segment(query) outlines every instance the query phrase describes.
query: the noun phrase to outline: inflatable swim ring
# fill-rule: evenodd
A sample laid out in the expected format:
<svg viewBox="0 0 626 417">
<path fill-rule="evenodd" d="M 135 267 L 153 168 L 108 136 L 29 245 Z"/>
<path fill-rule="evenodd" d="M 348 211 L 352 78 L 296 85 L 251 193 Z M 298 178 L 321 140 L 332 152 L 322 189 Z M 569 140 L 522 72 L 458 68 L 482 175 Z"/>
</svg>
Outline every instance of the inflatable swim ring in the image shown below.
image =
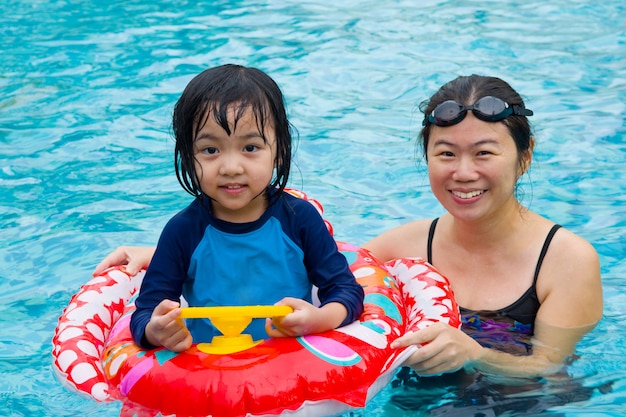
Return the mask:
<svg viewBox="0 0 626 417">
<path fill-rule="evenodd" d="M 349 325 L 324 333 L 299 337 L 268 339 L 246 350 L 225 354 L 205 353 L 195 345 L 185 352 L 174 353 L 164 349 L 143 350 L 134 343 L 128 326 L 143 275 L 130 276 L 121 268 L 113 268 L 87 282 L 72 298 L 61 316 L 52 341 L 54 369 L 65 385 L 98 401 L 122 401 L 121 417 L 162 415 L 227 417 L 273 415 L 308 416 L 327 416 L 362 407 L 388 383 L 396 370 L 417 348 L 390 349 L 390 343 L 405 332 L 419 329 L 439 320 L 460 327 L 458 308 L 447 280 L 422 259 L 396 260 L 383 265 L 366 250 L 338 241 L 339 248 L 349 261 L 351 269 L 365 290 L 365 310 L 359 320 Z"/>
</svg>

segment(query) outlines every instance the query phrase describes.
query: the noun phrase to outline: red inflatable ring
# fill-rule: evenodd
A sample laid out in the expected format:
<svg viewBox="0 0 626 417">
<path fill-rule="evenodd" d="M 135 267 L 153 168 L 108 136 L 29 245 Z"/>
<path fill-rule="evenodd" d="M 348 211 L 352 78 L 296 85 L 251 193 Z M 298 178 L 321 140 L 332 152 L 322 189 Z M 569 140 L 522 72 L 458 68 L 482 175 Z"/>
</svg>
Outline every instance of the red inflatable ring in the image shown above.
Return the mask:
<svg viewBox="0 0 626 417">
<path fill-rule="evenodd" d="M 52 341 L 54 369 L 65 385 L 98 401 L 119 401 L 123 403 L 121 415 L 143 417 L 160 415 L 229 417 L 286 415 L 293 416 L 316 416 L 333 415 L 362 407 L 388 383 L 397 369 L 418 348 L 390 349 L 391 342 L 401 335 L 439 321 L 460 327 L 458 308 L 447 280 L 422 259 L 403 259 L 381 264 L 366 250 L 338 241 L 339 248 L 349 261 L 354 274 L 365 290 L 365 310 L 359 320 L 347 326 L 320 334 L 289 338 L 268 339 L 246 350 L 227 354 L 202 353 L 195 344 L 187 351 L 176 354 L 165 349 L 143 350 L 133 342 L 128 325 L 143 275 L 130 276 L 121 268 L 113 268 L 87 282 L 71 299 L 61 316 Z"/>
</svg>

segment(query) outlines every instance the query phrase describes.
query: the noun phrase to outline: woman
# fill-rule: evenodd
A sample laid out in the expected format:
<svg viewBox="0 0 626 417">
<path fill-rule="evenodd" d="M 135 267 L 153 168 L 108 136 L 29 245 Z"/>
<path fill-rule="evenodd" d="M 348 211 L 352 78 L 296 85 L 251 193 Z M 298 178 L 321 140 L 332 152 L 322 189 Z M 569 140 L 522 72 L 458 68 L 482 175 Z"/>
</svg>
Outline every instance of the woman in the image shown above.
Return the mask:
<svg viewBox="0 0 626 417">
<path fill-rule="evenodd" d="M 420 135 L 433 192 L 447 212 L 436 220 L 419 220 L 397 227 L 363 245 L 382 261 L 405 257 L 424 257 L 450 280 L 456 299 L 462 307 L 463 326 L 461 331 L 441 323 L 401 337 L 395 343 L 397 347 L 415 344 L 422 346 L 405 362 L 421 376 L 455 372 L 462 368 L 513 376 L 537 376 L 555 373 L 573 352 L 576 344 L 600 320 L 603 308 L 599 261 L 596 251 L 588 242 L 523 206 L 514 195 L 518 180 L 530 167 L 534 142 L 527 117 L 532 115 L 517 92 L 499 78 L 472 75 L 459 77 L 443 86 L 427 102 L 423 127 Z M 99 272 L 111 265 L 126 264 L 128 272 L 135 273 L 149 262 L 153 248 L 120 247 L 104 259 L 93 273 Z"/>
<path fill-rule="evenodd" d="M 474 75 L 460 77 L 442 86 L 426 104 L 421 139 L 432 191 L 447 212 L 436 220 L 417 220 L 386 232 L 364 245 L 382 261 L 405 257 L 424 257 L 450 280 L 456 298 L 462 309 L 463 329 L 459 330 L 439 324 L 398 339 L 395 346 L 422 345 L 407 362 L 420 376 L 451 372 L 466 367 L 507 375 L 536 376 L 555 372 L 573 351 L 576 343 L 600 321 L 603 309 L 599 261 L 596 251 L 588 242 L 523 206 L 515 196 L 517 181 L 530 167 L 534 142 L 527 117 L 533 112 L 525 108 L 522 98 L 505 82 L 497 78 Z"/>
</svg>

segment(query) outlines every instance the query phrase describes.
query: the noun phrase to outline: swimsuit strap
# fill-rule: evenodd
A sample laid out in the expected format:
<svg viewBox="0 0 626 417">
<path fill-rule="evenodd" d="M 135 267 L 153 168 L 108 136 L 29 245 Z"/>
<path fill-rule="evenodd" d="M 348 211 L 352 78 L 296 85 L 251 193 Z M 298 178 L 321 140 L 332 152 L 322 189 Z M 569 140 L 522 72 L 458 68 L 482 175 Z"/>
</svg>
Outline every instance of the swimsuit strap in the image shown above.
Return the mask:
<svg viewBox="0 0 626 417">
<path fill-rule="evenodd" d="M 550 230 L 544 242 L 536 267 L 533 280 L 533 286 L 535 286 L 537 281 L 540 269 L 545 256 L 547 252 L 549 246 L 554 235 L 559 228 L 562 226 L 555 223 Z"/>
<path fill-rule="evenodd" d="M 548 234 L 545 241 L 540 254 L 536 267 L 533 280 L 533 285 L 535 285 L 538 278 L 539 273 L 542 263 L 547 252 L 549 246 L 554 235 L 559 228 L 561 228 L 561 225 L 555 224 L 551 229 Z M 435 218 L 430 225 L 427 243 L 427 259 L 428 263 L 432 264 L 432 244 L 434 236 L 434 232 L 439 218 Z"/>
<path fill-rule="evenodd" d="M 428 237 L 427 246 L 427 262 L 431 264 L 432 266 L 432 243 L 434 236 L 434 232 L 439 218 L 435 218 L 432 222 L 430 226 Z"/>
</svg>

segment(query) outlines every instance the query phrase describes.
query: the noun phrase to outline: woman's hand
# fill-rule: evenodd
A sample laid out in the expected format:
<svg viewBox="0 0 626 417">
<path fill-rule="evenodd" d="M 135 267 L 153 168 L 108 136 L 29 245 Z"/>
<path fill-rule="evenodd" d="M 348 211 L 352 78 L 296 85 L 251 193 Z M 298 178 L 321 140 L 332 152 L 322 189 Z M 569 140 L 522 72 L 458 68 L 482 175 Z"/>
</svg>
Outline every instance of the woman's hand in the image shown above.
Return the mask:
<svg viewBox="0 0 626 417">
<path fill-rule="evenodd" d="M 470 369 L 496 374 L 517 377 L 528 377 L 547 376 L 560 370 L 566 357 L 572 353 L 574 344 L 594 326 L 592 325 L 569 328 L 548 325 L 536 320 L 536 334 L 533 340 L 533 350 L 531 354 L 519 356 L 481 346 L 469 336 L 460 330 L 443 323 L 436 323 L 427 328 L 411 333 L 407 333 L 393 342 L 391 347 L 396 348 L 419 344 L 418 350 L 405 361 L 404 365 L 409 366 L 422 376 L 429 376 L 456 371 L 464 367 Z"/>
<path fill-rule="evenodd" d="M 410 366 L 419 376 L 432 376 L 456 371 L 479 358 L 484 350 L 477 342 L 460 330 L 443 323 L 435 323 L 427 328 L 414 332 L 407 333 L 394 341 L 390 347 L 396 348 L 419 345 L 419 349 L 409 358 L 405 361 L 404 366 Z"/>
<path fill-rule="evenodd" d="M 341 303 L 331 302 L 319 308 L 303 300 L 290 297 L 286 297 L 274 305 L 287 305 L 293 308 L 293 312 L 283 317 L 266 318 L 266 324 L 265 328 L 267 333 L 270 337 L 286 337 L 301 336 L 309 334 L 319 333 L 336 328 L 341 324 L 347 315 L 347 310 Z"/>
<path fill-rule="evenodd" d="M 104 258 L 96 267 L 92 273 L 93 276 L 98 275 L 111 266 L 125 265 L 126 272 L 131 276 L 136 274 L 141 270 L 147 268 L 154 254 L 155 248 L 153 247 L 127 246 L 120 246 Z"/>
<path fill-rule="evenodd" d="M 181 352 L 187 350 L 192 344 L 192 337 L 180 316 L 181 312 L 179 303 L 167 299 L 159 303 L 153 312 L 150 320 L 146 326 L 145 331 L 145 337 L 148 342 L 155 346 L 162 346 L 174 352 Z"/>
</svg>

